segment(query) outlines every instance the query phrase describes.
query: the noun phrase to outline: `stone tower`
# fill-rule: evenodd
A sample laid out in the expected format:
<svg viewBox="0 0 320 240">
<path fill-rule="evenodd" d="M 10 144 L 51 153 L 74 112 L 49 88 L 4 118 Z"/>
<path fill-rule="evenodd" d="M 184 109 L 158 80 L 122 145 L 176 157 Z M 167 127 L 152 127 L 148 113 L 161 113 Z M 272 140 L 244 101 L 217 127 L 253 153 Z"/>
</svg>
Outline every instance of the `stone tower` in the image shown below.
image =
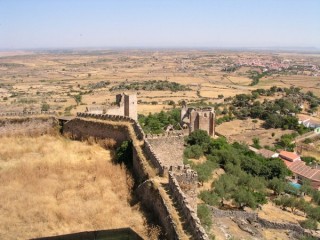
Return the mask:
<svg viewBox="0 0 320 240">
<path fill-rule="evenodd" d="M 194 131 L 197 130 L 205 130 L 210 136 L 214 136 L 215 134 L 215 113 L 213 108 L 211 107 L 199 108 L 188 108 L 185 106 L 183 106 L 181 112 L 181 124 L 185 129 L 185 127 L 189 129 L 189 134 Z"/>
<path fill-rule="evenodd" d="M 137 94 L 127 95 L 123 93 L 124 94 L 120 94 L 116 95 L 116 103 L 118 107 L 118 113 L 114 111 L 110 111 L 111 114 L 126 116 L 127 116 L 135 120 L 137 120 Z"/>
<path fill-rule="evenodd" d="M 129 95 L 125 95 L 124 93 L 124 116 L 128 116 L 133 119 L 136 120 L 137 120 L 137 95 L 135 94 Z"/>
</svg>

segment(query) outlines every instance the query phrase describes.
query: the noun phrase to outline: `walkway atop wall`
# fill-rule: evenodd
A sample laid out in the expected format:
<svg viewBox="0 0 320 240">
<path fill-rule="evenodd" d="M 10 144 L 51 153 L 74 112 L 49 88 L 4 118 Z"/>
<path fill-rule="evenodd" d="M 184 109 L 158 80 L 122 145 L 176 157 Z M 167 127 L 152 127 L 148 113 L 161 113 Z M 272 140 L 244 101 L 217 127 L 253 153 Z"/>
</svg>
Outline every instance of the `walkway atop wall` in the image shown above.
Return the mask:
<svg viewBox="0 0 320 240">
<path fill-rule="evenodd" d="M 62 121 L 69 121 L 75 118 L 74 116 L 61 116 L 57 118 L 59 119 L 57 120 Z"/>
<path fill-rule="evenodd" d="M 149 204 L 154 208 L 161 208 L 162 210 L 157 209 L 159 216 L 168 228 L 166 230 L 167 234 L 174 229 L 174 234 L 171 235 L 170 239 L 192 239 L 207 240 L 208 238 L 202 227 L 195 211 L 191 208 L 186 196 L 183 193 L 178 183 L 174 184 L 169 181 L 168 174 L 169 169 L 159 158 L 148 142 L 142 129 L 138 122 L 128 117 L 108 115 L 78 113 L 76 118 L 66 123 L 66 127 L 72 134 L 94 134 L 91 136 L 102 137 L 115 136 L 121 141 L 120 135 L 125 131 L 129 132 L 122 139 L 129 137 L 132 140 L 135 154 L 133 165 L 134 170 L 139 173 L 141 185 L 137 188 L 148 193 L 142 195 Z M 155 200 L 153 203 L 153 195 L 161 196 L 161 200 Z M 180 166 L 180 170 L 185 168 Z M 174 172 L 175 167 L 171 168 Z M 147 178 L 143 177 L 142 175 L 147 176 Z M 162 213 L 167 212 L 167 214 Z"/>
</svg>

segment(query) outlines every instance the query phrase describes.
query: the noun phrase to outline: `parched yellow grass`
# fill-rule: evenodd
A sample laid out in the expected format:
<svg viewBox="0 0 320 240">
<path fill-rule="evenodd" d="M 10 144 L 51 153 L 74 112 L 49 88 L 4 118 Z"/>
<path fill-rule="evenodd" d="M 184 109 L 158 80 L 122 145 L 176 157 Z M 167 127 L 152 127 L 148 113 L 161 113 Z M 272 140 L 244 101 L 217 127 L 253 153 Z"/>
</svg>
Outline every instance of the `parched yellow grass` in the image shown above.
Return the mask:
<svg viewBox="0 0 320 240">
<path fill-rule="evenodd" d="M 139 211 L 139 206 L 131 207 L 128 202 L 130 198 L 130 188 L 133 180 L 128 176 L 124 167 L 112 164 L 110 151 L 105 150 L 97 145 L 89 145 L 85 143 L 67 140 L 61 137 L 46 136 L 33 138 L 29 137 L 11 138 L 4 137 L 0 139 L 0 239 L 26 239 L 74 232 L 125 227 L 130 227 L 146 238 L 147 229 L 144 217 Z"/>
<path fill-rule="evenodd" d="M 269 146 L 273 145 L 276 141 L 278 139 L 284 134 L 288 134 L 292 133 L 292 130 L 270 129 L 267 130 L 262 127 L 262 121 L 259 119 L 257 123 L 253 123 L 251 118 L 246 120 L 234 120 L 229 122 L 225 122 L 221 124 L 216 127 L 216 132 L 226 137 L 228 140 L 233 141 L 242 142 L 251 146 L 253 137 L 259 136 L 261 146 L 269 145 Z M 271 134 L 274 133 L 274 136 Z"/>
<path fill-rule="evenodd" d="M 281 210 L 280 208 L 276 206 L 269 202 L 269 203 L 266 204 L 262 206 L 262 209 L 258 211 L 258 212 L 259 217 L 266 219 L 270 221 L 279 222 L 286 222 L 297 223 L 306 219 L 305 217 L 301 216 L 299 216 L 290 212 Z"/>
<path fill-rule="evenodd" d="M 302 152 L 303 156 L 308 156 L 316 158 L 319 163 L 320 160 L 320 150 L 316 151 L 308 150 L 310 151 L 306 150 L 303 150 Z"/>
<path fill-rule="evenodd" d="M 205 87 L 203 91 L 201 88 L 200 94 L 202 97 L 217 98 L 219 94 L 220 96 L 221 94 L 225 97 L 230 97 L 234 96 L 238 94 L 244 93 L 246 94 L 250 92 L 250 90 L 248 89 L 240 89 L 221 87 L 214 87 L 210 89 L 206 88 Z"/>
<path fill-rule="evenodd" d="M 135 134 L 132 124 L 128 122 L 120 122 L 107 120 L 103 120 L 92 118 L 82 118 L 82 121 L 86 121 L 88 122 L 92 121 L 100 123 L 114 126 L 118 127 L 122 127 L 127 129 L 131 140 L 132 140 L 133 146 L 137 152 L 138 157 L 141 161 L 144 174 L 150 178 L 155 177 L 157 174 L 157 170 L 153 168 L 150 163 L 147 159 L 143 152 L 142 147 L 142 145 L 145 143 L 137 138 L 136 132 Z"/>
<path fill-rule="evenodd" d="M 285 230 L 273 229 L 263 229 L 262 232 L 263 237 L 268 240 L 287 240 L 292 239 L 289 236 L 289 231 Z"/>
<path fill-rule="evenodd" d="M 234 84 L 245 85 L 249 85 L 252 81 L 253 80 L 247 77 L 241 76 L 228 76 L 228 79 L 234 83 Z"/>
</svg>

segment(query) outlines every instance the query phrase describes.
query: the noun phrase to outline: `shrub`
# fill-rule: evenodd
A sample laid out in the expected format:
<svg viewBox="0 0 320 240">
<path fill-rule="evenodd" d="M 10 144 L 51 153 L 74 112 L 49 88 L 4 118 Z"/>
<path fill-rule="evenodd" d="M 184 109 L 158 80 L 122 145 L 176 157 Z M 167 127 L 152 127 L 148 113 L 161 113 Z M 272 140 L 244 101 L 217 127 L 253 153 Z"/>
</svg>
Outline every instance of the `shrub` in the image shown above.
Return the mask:
<svg viewBox="0 0 320 240">
<path fill-rule="evenodd" d="M 256 137 L 252 139 L 253 143 L 253 145 L 252 146 L 258 149 L 261 149 L 260 143 L 260 139 Z"/>
<path fill-rule="evenodd" d="M 307 219 L 307 220 L 300 222 L 301 227 L 308 229 L 314 230 L 318 230 L 317 229 L 318 224 L 316 220 L 312 219 Z"/>
<path fill-rule="evenodd" d="M 82 98 L 81 94 L 76 94 L 78 95 L 74 95 L 73 97 L 77 104 L 78 105 L 81 103 L 82 99 Z"/>
<path fill-rule="evenodd" d="M 160 80 L 148 80 L 150 81 L 146 81 L 140 82 L 142 81 L 137 81 L 130 83 L 122 83 L 111 88 L 110 87 L 110 91 L 128 90 L 133 89 L 137 91 L 139 90 L 152 91 L 171 91 L 173 92 L 190 90 L 190 88 L 189 88 L 184 85 L 178 84 L 180 83 L 166 81 Z"/>
<path fill-rule="evenodd" d="M 303 142 L 306 144 L 312 143 L 312 140 L 309 138 L 305 139 Z"/>
<path fill-rule="evenodd" d="M 203 152 L 206 152 L 207 151 L 209 146 L 211 142 L 211 138 L 206 131 L 202 130 L 197 130 L 193 132 L 186 138 L 186 143 L 190 145 L 198 145 L 202 147 Z"/>
<path fill-rule="evenodd" d="M 164 132 L 165 127 L 166 127 L 171 124 L 175 130 L 180 129 L 180 124 L 179 126 L 180 120 L 180 109 L 173 109 L 167 112 L 162 111 L 159 113 L 150 114 L 147 116 L 139 114 L 138 117 L 139 122 L 142 127 L 146 133 L 159 134 Z"/>
<path fill-rule="evenodd" d="M 210 229 L 212 225 L 212 213 L 208 206 L 202 204 L 198 206 L 197 210 L 197 214 L 199 218 L 201 223 L 206 229 Z"/>
<path fill-rule="evenodd" d="M 122 142 L 121 146 L 116 149 L 116 162 L 119 163 L 124 163 L 127 165 L 131 166 L 132 162 L 133 151 L 132 142 L 130 141 L 125 141 L 123 142 Z"/>
<path fill-rule="evenodd" d="M 214 192 L 210 191 L 201 191 L 199 195 L 199 198 L 207 204 L 212 206 L 216 206 L 219 205 L 219 198 Z"/>
<path fill-rule="evenodd" d="M 197 145 L 193 145 L 191 146 L 186 148 L 184 152 L 184 155 L 188 158 L 192 158 L 199 159 L 202 155 L 203 157 L 203 151 L 201 147 L 202 146 Z"/>
<path fill-rule="evenodd" d="M 205 163 L 196 165 L 193 167 L 196 172 L 197 172 L 198 176 L 198 178 L 199 182 L 204 183 L 202 182 L 208 181 L 211 177 L 212 171 L 218 167 L 217 163 L 207 160 Z"/>
<path fill-rule="evenodd" d="M 303 161 L 308 165 L 312 164 L 313 162 L 317 162 L 316 158 L 312 157 L 305 156 L 307 157 L 301 157 L 302 162 Z"/>
<path fill-rule="evenodd" d="M 43 103 L 41 107 L 41 111 L 48 111 L 50 109 L 50 105 L 46 103 Z"/>
</svg>

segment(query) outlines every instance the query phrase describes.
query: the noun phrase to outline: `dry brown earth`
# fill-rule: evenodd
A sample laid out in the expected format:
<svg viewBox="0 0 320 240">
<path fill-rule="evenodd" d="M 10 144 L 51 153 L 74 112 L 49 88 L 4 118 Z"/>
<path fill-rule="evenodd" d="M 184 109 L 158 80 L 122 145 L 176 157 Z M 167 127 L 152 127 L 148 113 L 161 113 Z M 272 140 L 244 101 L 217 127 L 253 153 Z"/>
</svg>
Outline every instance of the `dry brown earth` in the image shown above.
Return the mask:
<svg viewBox="0 0 320 240">
<path fill-rule="evenodd" d="M 126 227 L 130 227 L 143 236 L 147 237 L 147 227 L 144 216 L 139 210 L 139 206 L 131 207 L 128 202 L 131 198 L 130 187 L 132 183 L 131 177 L 127 174 L 125 168 L 119 165 L 113 165 L 111 161 L 112 157 L 110 151 L 105 150 L 97 145 L 89 145 L 85 143 L 72 141 L 59 137 L 45 135 L 40 137 L 0 138 L 0 239 L 26 239 L 45 236 L 65 234 L 75 232 Z"/>
</svg>

